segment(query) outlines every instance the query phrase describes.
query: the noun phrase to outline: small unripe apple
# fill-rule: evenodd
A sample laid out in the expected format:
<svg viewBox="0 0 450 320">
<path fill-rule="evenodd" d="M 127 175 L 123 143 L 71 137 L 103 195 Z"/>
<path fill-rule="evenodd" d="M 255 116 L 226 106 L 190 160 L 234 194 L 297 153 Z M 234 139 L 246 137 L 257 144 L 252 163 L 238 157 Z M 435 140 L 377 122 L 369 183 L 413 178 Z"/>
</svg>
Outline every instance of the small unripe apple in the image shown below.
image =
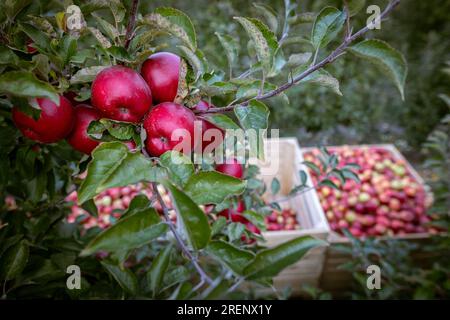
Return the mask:
<svg viewBox="0 0 450 320">
<path fill-rule="evenodd" d="M 21 111 L 15 106 L 12 110 L 12 117 L 15 124 L 19 129 L 23 135 L 33 140 L 43 143 L 53 143 L 65 138 L 70 132 L 73 127 L 74 119 L 74 111 L 70 102 L 64 97 L 60 95 L 59 105 L 56 105 L 54 102 L 47 98 L 39 98 L 35 99 L 41 110 L 39 117 L 37 120 Z"/>
<path fill-rule="evenodd" d="M 225 163 L 217 165 L 215 169 L 219 172 L 241 179 L 243 176 L 243 168 L 242 166 L 236 158 L 229 158 L 231 159 L 226 159 Z"/>
<path fill-rule="evenodd" d="M 152 104 L 152 94 L 147 84 L 140 74 L 129 68 L 122 66 L 112 66 L 103 70 L 97 75 L 92 84 L 92 90 L 91 99 L 93 106 L 108 118 L 116 120 L 136 123 L 140 121 L 148 111 Z"/>
<path fill-rule="evenodd" d="M 164 102 L 152 108 L 145 118 L 143 124 L 144 129 L 146 130 L 147 136 L 145 143 L 147 151 L 151 156 L 160 156 L 165 152 L 174 149 L 177 145 L 184 146 L 191 150 L 182 150 L 186 153 L 191 153 L 195 146 L 194 135 L 194 122 L 196 118 L 193 112 L 187 108 L 178 104 L 170 102 Z"/>
<path fill-rule="evenodd" d="M 152 92 L 155 103 L 169 102 L 173 102 L 177 94 L 179 82 L 181 58 L 173 53 L 167 52 L 159 52 L 150 56 L 143 64 L 140 72 L 150 88 Z"/>
<path fill-rule="evenodd" d="M 89 124 L 93 121 L 99 120 L 102 117 L 99 111 L 87 105 L 82 104 L 75 107 L 75 120 L 74 127 L 71 132 L 67 138 L 68 143 L 75 149 L 86 154 L 89 154 L 98 146 L 99 142 L 89 137 L 87 131 Z"/>
</svg>

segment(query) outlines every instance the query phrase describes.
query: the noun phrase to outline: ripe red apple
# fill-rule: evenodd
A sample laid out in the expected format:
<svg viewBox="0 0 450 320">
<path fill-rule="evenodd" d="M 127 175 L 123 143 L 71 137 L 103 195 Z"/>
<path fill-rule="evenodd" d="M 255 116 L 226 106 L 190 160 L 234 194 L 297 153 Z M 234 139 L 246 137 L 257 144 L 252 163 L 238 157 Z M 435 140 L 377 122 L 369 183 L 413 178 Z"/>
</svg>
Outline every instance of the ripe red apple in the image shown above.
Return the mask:
<svg viewBox="0 0 450 320">
<path fill-rule="evenodd" d="M 74 127 L 71 132 L 67 138 L 67 140 L 72 147 L 77 150 L 86 154 L 89 154 L 98 146 L 99 142 L 89 137 L 87 130 L 91 122 L 100 119 L 101 115 L 99 111 L 87 105 L 82 104 L 77 106 L 74 110 L 75 114 L 75 120 Z"/>
<path fill-rule="evenodd" d="M 164 102 L 152 108 L 144 119 L 143 126 L 147 134 L 147 138 L 145 142 L 147 152 L 153 156 L 160 156 L 165 152 L 174 149 L 177 145 L 184 146 L 183 150 L 177 150 L 189 153 L 194 149 L 195 142 L 194 139 L 194 126 L 195 116 L 193 112 L 187 108 L 178 104 L 170 102 Z"/>
<path fill-rule="evenodd" d="M 247 220 L 241 213 L 245 211 L 245 205 L 243 201 L 238 201 L 236 208 L 231 207 L 224 210 L 218 213 L 219 216 L 223 216 L 227 219 L 231 219 L 232 222 L 238 222 L 245 223 L 248 221 Z"/>
<path fill-rule="evenodd" d="M 197 120 L 201 122 L 201 132 L 202 140 L 201 142 L 202 152 L 204 152 L 208 145 L 210 150 L 211 151 L 218 146 L 223 142 L 225 135 L 225 131 L 215 125 L 209 121 L 201 117 L 197 117 Z M 191 110 L 198 111 L 206 111 L 212 106 L 207 102 L 201 99 Z"/>
<path fill-rule="evenodd" d="M 54 143 L 66 137 L 70 132 L 73 126 L 74 120 L 74 112 L 71 103 L 64 97 L 60 95 L 59 106 L 49 99 L 47 98 L 39 98 L 35 99 L 41 110 L 40 117 L 36 120 L 19 110 L 16 106 L 12 110 L 12 115 L 14 123 L 19 129 L 23 135 L 33 140 L 44 143 Z"/>
<path fill-rule="evenodd" d="M 181 60 L 179 56 L 169 52 L 159 52 L 150 56 L 143 64 L 140 72 L 150 88 L 152 92 L 155 103 L 169 102 L 173 102 L 176 97 L 179 83 L 180 67 Z"/>
<path fill-rule="evenodd" d="M 236 158 L 229 158 L 231 159 L 226 159 L 225 163 L 217 165 L 215 169 L 219 172 L 229 175 L 233 176 L 240 179 L 243 177 L 243 168 Z"/>
<path fill-rule="evenodd" d="M 152 94 L 145 80 L 135 71 L 129 68 L 122 66 L 112 66 L 101 71 L 96 77 L 92 84 L 92 91 L 91 98 L 93 106 L 98 109 L 108 118 L 120 121 L 134 122 L 135 123 L 140 121 L 151 107 L 152 103 Z"/>
</svg>

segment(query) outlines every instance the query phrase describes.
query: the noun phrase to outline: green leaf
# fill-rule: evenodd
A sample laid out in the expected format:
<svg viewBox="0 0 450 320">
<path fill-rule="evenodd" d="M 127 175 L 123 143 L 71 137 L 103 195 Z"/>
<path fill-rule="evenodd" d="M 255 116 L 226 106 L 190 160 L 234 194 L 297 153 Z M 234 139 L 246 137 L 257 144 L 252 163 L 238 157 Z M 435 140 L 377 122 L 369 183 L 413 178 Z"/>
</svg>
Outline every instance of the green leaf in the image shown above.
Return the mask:
<svg viewBox="0 0 450 320">
<path fill-rule="evenodd" d="M 99 72 L 108 67 L 109 66 L 93 66 L 91 67 L 87 67 L 79 70 L 71 77 L 70 82 L 72 84 L 89 83 L 93 81 Z"/>
<path fill-rule="evenodd" d="M 327 179 L 320 181 L 319 185 L 322 186 L 328 186 L 336 190 L 337 190 L 341 189 L 332 181 L 328 179 Z"/>
<path fill-rule="evenodd" d="M 364 8 L 365 6 L 366 1 L 364 0 L 345 0 L 344 3 L 346 3 L 349 11 L 349 16 L 351 17 L 357 14 L 360 10 Z"/>
<path fill-rule="evenodd" d="M 93 27 L 88 27 L 88 29 L 98 42 L 101 46 L 101 47 L 106 49 L 111 47 L 111 44 L 109 40 L 97 29 Z"/>
<path fill-rule="evenodd" d="M 223 114 L 219 113 L 215 113 L 213 114 L 208 114 L 202 115 L 202 119 L 203 118 L 220 128 L 225 130 L 228 129 L 235 130 L 240 128 L 231 118 Z"/>
<path fill-rule="evenodd" d="M 349 179 L 353 180 L 358 183 L 360 183 L 360 180 L 358 174 L 350 170 L 342 169 L 344 170 L 341 170 L 342 175 L 346 178 L 344 179 Z"/>
<path fill-rule="evenodd" d="M 103 142 L 92 153 L 92 159 L 87 168 L 87 176 L 83 181 L 78 191 L 78 199 L 79 203 L 83 203 L 104 190 L 114 187 L 124 186 L 136 183 L 141 181 L 154 182 L 161 181 L 166 175 L 166 169 L 154 165 L 140 153 L 136 153 L 130 152 L 127 146 L 119 142 Z"/>
<path fill-rule="evenodd" d="M 268 120 L 270 111 L 265 104 L 259 101 L 255 100 L 251 100 L 247 106 L 239 106 L 235 108 L 235 114 L 243 128 L 247 130 L 249 129 L 253 129 L 257 130 L 262 129 L 267 129 L 268 125 Z"/>
<path fill-rule="evenodd" d="M 342 96 L 342 92 L 340 90 L 339 81 L 324 69 L 320 69 L 312 73 L 300 81 L 302 83 L 309 83 L 325 87 L 330 89 L 335 93 L 338 95 Z"/>
<path fill-rule="evenodd" d="M 295 25 L 314 22 L 317 15 L 316 13 L 312 12 L 305 12 L 303 13 L 297 14 L 294 16 L 289 18 L 289 24 L 291 25 Z"/>
<path fill-rule="evenodd" d="M 273 178 L 271 184 L 271 192 L 274 196 L 275 195 L 280 191 L 280 183 L 278 179 L 277 178 Z"/>
<path fill-rule="evenodd" d="M 312 54 L 311 52 L 304 52 L 306 53 L 302 53 L 292 54 L 289 58 L 286 65 L 290 68 L 295 68 L 307 64 L 311 58 Z"/>
<path fill-rule="evenodd" d="M 162 222 L 157 212 L 152 208 L 148 208 L 119 220 L 118 222 L 102 232 L 93 239 L 80 254 L 82 256 L 86 256 L 94 253 L 100 250 L 111 252 L 125 251 L 140 247 L 151 242 L 151 241 L 167 232 L 168 228 L 167 225 Z"/>
<path fill-rule="evenodd" d="M 254 80 L 247 82 L 247 81 L 241 85 L 239 87 L 236 93 L 236 99 L 241 99 L 245 100 L 256 97 L 260 93 L 262 85 L 262 81 L 260 80 Z M 271 91 L 277 88 L 276 85 L 273 84 L 265 80 L 264 85 L 263 92 Z"/>
<path fill-rule="evenodd" d="M 196 35 L 194 27 L 189 17 L 181 11 L 173 8 L 164 7 L 160 8 L 157 8 L 154 13 L 145 16 L 144 21 L 149 24 L 154 26 L 158 29 L 162 31 L 166 32 L 178 38 L 184 42 L 186 46 L 195 52 L 197 46 Z"/>
<path fill-rule="evenodd" d="M 182 56 L 187 59 L 188 62 L 192 67 L 194 71 L 195 77 L 195 81 L 201 77 L 208 69 L 208 65 L 205 57 L 203 53 L 198 48 L 194 51 L 192 50 L 188 47 L 180 45 L 178 47 L 181 51 Z"/>
<path fill-rule="evenodd" d="M 51 42 L 49 37 L 44 33 L 32 26 L 26 23 L 22 23 L 24 24 L 20 24 L 20 29 L 24 31 L 30 39 L 32 39 L 34 46 L 41 50 L 47 51 L 47 52 L 51 50 L 50 48 L 50 44 Z"/>
<path fill-rule="evenodd" d="M 2 7 L 5 11 L 6 16 L 7 16 L 10 21 L 13 21 L 16 16 L 25 8 L 30 5 L 33 1 L 31 0 L 11 0 L 9 1 L 5 1 Z"/>
<path fill-rule="evenodd" d="M 136 277 L 130 270 L 126 269 L 122 269 L 118 266 L 114 264 L 105 261 L 101 261 L 102 266 L 108 271 L 119 284 L 123 290 L 130 294 L 135 295 L 138 289 L 138 282 Z"/>
<path fill-rule="evenodd" d="M 304 161 L 303 164 L 313 171 L 315 174 L 319 176 L 321 174 L 321 170 L 320 169 L 317 165 L 312 162 L 308 161 Z"/>
<path fill-rule="evenodd" d="M 403 55 L 398 51 L 385 42 L 377 39 L 368 39 L 348 48 L 349 51 L 357 56 L 367 60 L 378 66 L 383 72 L 387 74 L 397 87 L 404 101 L 404 87 L 407 74 L 407 64 Z"/>
<path fill-rule="evenodd" d="M 126 123 L 118 121 L 103 118 L 99 120 L 90 122 L 87 131 L 88 135 L 94 139 L 99 140 L 103 138 L 106 130 L 112 137 L 124 141 L 128 141 L 134 138 L 135 132 L 135 125 L 131 123 Z"/>
<path fill-rule="evenodd" d="M 223 35 L 217 32 L 214 33 L 217 37 L 220 43 L 224 49 L 228 60 L 228 64 L 231 73 L 231 70 L 237 60 L 239 52 L 239 45 L 236 39 L 228 35 Z"/>
<path fill-rule="evenodd" d="M 82 208 L 92 215 L 92 216 L 97 217 L 98 217 L 98 210 L 96 205 L 93 199 L 91 199 L 83 203 Z"/>
<path fill-rule="evenodd" d="M 10 94 L 14 96 L 29 98 L 40 97 L 45 97 L 50 99 L 58 105 L 59 105 L 59 97 L 55 89 L 49 84 L 45 82 L 38 80 L 34 75 L 29 72 L 21 71 L 10 71 L 0 75 L 0 94 Z"/>
<path fill-rule="evenodd" d="M 233 245 L 222 240 L 212 241 L 208 246 L 206 250 L 216 259 L 230 269 L 237 275 L 243 275 L 243 269 L 249 262 L 253 260 L 254 255 L 251 251 L 243 250 Z"/>
<path fill-rule="evenodd" d="M 271 30 L 275 33 L 277 32 L 278 28 L 278 23 L 277 14 L 274 10 L 274 9 L 267 5 L 262 3 L 253 3 L 253 5 L 258 13 L 265 18 Z"/>
<path fill-rule="evenodd" d="M 321 246 L 327 244 L 322 240 L 316 239 L 309 236 L 305 236 L 294 239 L 272 248 L 263 250 L 258 253 L 253 261 L 248 264 L 244 270 L 244 273 L 248 279 L 256 279 L 260 278 L 273 277 L 290 265 L 294 264 L 304 256 L 309 250 L 318 246 Z"/>
<path fill-rule="evenodd" d="M 160 157 L 160 161 L 161 165 L 168 169 L 170 176 L 172 181 L 176 182 L 177 185 L 181 187 L 186 184 L 188 180 L 194 173 L 194 166 L 189 158 L 184 154 L 177 151 L 167 151 Z"/>
<path fill-rule="evenodd" d="M 241 237 L 245 231 L 246 228 L 244 224 L 237 222 L 233 222 L 228 225 L 227 232 L 229 239 L 232 242 L 236 240 L 241 238 Z"/>
<path fill-rule="evenodd" d="M 246 185 L 246 181 L 224 174 L 214 171 L 204 171 L 192 175 L 187 182 L 184 189 L 189 196 L 198 204 L 218 204 L 222 202 L 227 198 L 234 195 L 238 195 L 244 192 Z"/>
<path fill-rule="evenodd" d="M 18 243 L 7 250 L 5 254 L 1 257 L 0 264 L 0 279 L 6 280 L 10 280 L 15 278 L 22 272 L 26 265 L 29 257 L 29 248 L 25 240 L 23 240 Z"/>
<path fill-rule="evenodd" d="M 172 246 L 168 245 L 162 250 L 161 250 L 152 263 L 151 267 L 149 271 L 150 276 L 151 288 L 154 296 L 157 294 L 163 282 L 164 276 L 166 272 L 169 265 L 171 252 L 172 252 Z"/>
<path fill-rule="evenodd" d="M 262 214 L 249 210 L 247 210 L 243 212 L 243 216 L 259 229 L 264 230 L 266 229 L 266 226 L 264 217 Z"/>
<path fill-rule="evenodd" d="M 342 28 L 344 24 L 346 17 L 345 13 L 333 7 L 325 7 L 321 11 L 316 18 L 312 29 L 311 40 L 312 44 L 316 49 L 324 47 L 331 41 L 335 38 Z"/>
<path fill-rule="evenodd" d="M 170 192 L 172 202 L 182 222 L 190 243 L 194 249 L 198 250 L 206 247 L 210 239 L 211 231 L 207 218 L 205 214 L 192 199 L 183 192 L 170 183 L 165 181 L 164 185 Z"/>
<path fill-rule="evenodd" d="M 5 46 L 1 45 L 0 46 L 0 65 L 10 65 L 15 66 L 19 63 L 19 59 L 18 57 L 12 50 Z"/>
<path fill-rule="evenodd" d="M 111 24 L 107 21 L 105 20 L 95 13 L 91 13 L 91 15 L 95 18 L 96 22 L 96 25 L 99 25 L 103 32 L 108 36 L 110 40 L 115 41 L 115 39 L 119 38 L 119 33 L 117 29 Z"/>
<path fill-rule="evenodd" d="M 120 61 L 130 63 L 132 60 L 132 58 L 125 48 L 118 46 L 112 46 L 106 49 L 106 51 L 113 57 L 117 60 Z"/>
<path fill-rule="evenodd" d="M 211 231 L 211 235 L 213 236 L 217 234 L 222 231 L 225 226 L 226 226 L 227 222 L 226 218 L 222 216 L 221 216 L 217 218 L 217 220 L 212 224 Z"/>
<path fill-rule="evenodd" d="M 263 23 L 259 20 L 254 18 L 234 17 L 244 28 L 254 45 L 256 52 L 257 57 L 260 62 L 268 69 L 265 70 L 270 70 L 274 60 L 275 54 L 279 46 L 275 34 Z"/>
</svg>

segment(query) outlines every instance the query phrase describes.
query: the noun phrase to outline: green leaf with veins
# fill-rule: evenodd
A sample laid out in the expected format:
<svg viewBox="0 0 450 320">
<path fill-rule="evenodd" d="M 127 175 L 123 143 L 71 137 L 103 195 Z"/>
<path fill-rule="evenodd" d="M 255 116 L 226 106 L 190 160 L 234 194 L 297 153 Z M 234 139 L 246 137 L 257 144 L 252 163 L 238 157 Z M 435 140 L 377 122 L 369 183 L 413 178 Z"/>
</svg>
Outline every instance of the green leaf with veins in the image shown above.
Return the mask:
<svg viewBox="0 0 450 320">
<path fill-rule="evenodd" d="M 189 179 L 194 173 L 194 166 L 189 158 L 184 154 L 177 151 L 166 151 L 160 158 L 161 165 L 168 169 L 170 177 L 171 177 L 173 182 L 176 182 L 177 185 L 181 187 L 186 184 Z"/>
<path fill-rule="evenodd" d="M 325 7 L 321 11 L 316 18 L 312 29 L 311 40 L 312 44 L 316 49 L 324 47 L 330 42 L 334 39 L 341 30 L 344 24 L 346 17 L 345 13 L 333 7 Z"/>
<path fill-rule="evenodd" d="M 227 35 L 224 35 L 217 32 L 214 33 L 217 37 L 220 43 L 224 49 L 228 60 L 228 64 L 231 72 L 232 65 L 233 67 L 238 57 L 239 51 L 239 45 L 236 39 L 231 36 Z"/>
<path fill-rule="evenodd" d="M 254 18 L 234 17 L 244 28 L 254 45 L 256 52 L 257 57 L 260 62 L 264 65 L 267 71 L 271 68 L 275 54 L 279 46 L 275 34 L 263 23 L 259 20 Z"/>
<path fill-rule="evenodd" d="M 267 5 L 262 3 L 253 3 L 253 5 L 258 13 L 265 18 L 271 30 L 275 33 L 277 33 L 278 27 L 278 21 L 277 14 L 274 9 Z"/>
<path fill-rule="evenodd" d="M 330 73 L 323 69 L 320 69 L 310 74 L 300 81 L 300 83 L 309 83 L 331 89 L 332 91 L 338 95 L 342 96 L 342 91 L 341 93 L 340 88 L 339 81 L 330 74 Z M 305 68 L 301 68 L 302 71 Z"/>
<path fill-rule="evenodd" d="M 243 269 L 249 262 L 253 260 L 255 254 L 250 251 L 243 250 L 229 243 L 222 240 L 212 241 L 206 249 L 208 253 L 212 255 L 216 259 L 230 269 L 237 275 L 243 275 Z"/>
<path fill-rule="evenodd" d="M 99 72 L 108 67 L 109 66 L 90 66 L 92 67 L 87 67 L 79 70 L 71 77 L 70 82 L 72 84 L 89 83 L 93 81 Z"/>
<path fill-rule="evenodd" d="M 313 238 L 309 236 L 303 236 L 283 243 L 275 247 L 258 252 L 253 261 L 252 261 L 245 267 L 244 272 L 245 277 L 250 280 L 272 277 L 276 276 L 281 271 L 299 260 L 311 249 L 316 247 L 326 245 L 325 241 Z"/>
<path fill-rule="evenodd" d="M 189 47 L 191 51 L 195 51 L 197 47 L 197 43 L 195 30 L 193 25 L 189 17 L 181 11 L 174 8 L 163 7 L 161 8 L 157 8 L 154 13 L 144 16 L 144 22 L 149 24 L 164 32 L 166 32 L 178 38 L 183 41 L 185 45 Z"/>
<path fill-rule="evenodd" d="M 189 196 L 166 180 L 163 185 L 169 190 L 173 205 L 176 210 L 186 232 L 189 242 L 195 250 L 199 250 L 207 246 L 211 235 L 211 230 L 206 215 Z"/>
<path fill-rule="evenodd" d="M 203 172 L 198 172 L 190 177 L 185 186 L 186 193 L 198 204 L 218 204 L 222 202 L 227 198 L 234 195 L 239 195 L 244 192 L 246 185 L 246 181 L 215 171 L 205 171 Z"/>
<path fill-rule="evenodd" d="M 201 116 L 201 118 L 203 118 L 212 123 L 218 127 L 225 130 L 228 129 L 235 130 L 240 128 L 231 118 L 223 114 L 219 113 L 216 113 L 212 114 L 206 114 Z"/>
<path fill-rule="evenodd" d="M 7 280 L 11 280 L 15 278 L 20 274 L 21 274 L 27 263 L 29 256 L 29 247 L 24 239 L 12 247 L 11 247 L 3 254 L 1 258 L 0 269 L 0 279 Z"/>
<path fill-rule="evenodd" d="M 78 191 L 78 202 L 82 203 L 92 198 L 99 193 L 109 188 L 130 185 L 141 181 L 154 182 L 159 181 L 165 178 L 167 174 L 166 169 L 154 165 L 140 153 L 136 153 L 130 152 L 127 146 L 119 142 L 104 142 L 95 149 L 92 154 L 92 160 L 89 164 L 87 170 L 87 176 L 83 181 Z"/>
<path fill-rule="evenodd" d="M 162 222 L 158 214 L 154 208 L 147 208 L 119 220 L 109 228 L 104 230 L 93 239 L 80 254 L 82 256 L 87 256 L 99 251 L 116 252 L 125 252 L 142 246 L 149 243 L 153 240 L 167 232 L 168 228 L 166 224 Z"/>
<path fill-rule="evenodd" d="M 23 71 L 10 71 L 0 75 L 0 94 L 10 94 L 14 96 L 21 97 L 29 98 L 42 97 L 49 98 L 59 106 L 59 97 L 55 89 L 51 85 L 47 83 L 37 79 L 34 75 L 29 72 Z"/>
<path fill-rule="evenodd" d="M 403 55 L 384 41 L 376 39 L 369 39 L 360 42 L 346 49 L 357 56 L 367 60 L 380 68 L 394 83 L 398 89 L 404 101 L 404 88 L 407 75 L 407 62 Z"/>
<path fill-rule="evenodd" d="M 134 273 L 127 269 L 123 269 L 116 265 L 112 263 L 105 261 L 101 261 L 102 266 L 107 270 L 118 283 L 123 290 L 132 295 L 136 295 L 138 288 L 138 281 Z"/>
</svg>

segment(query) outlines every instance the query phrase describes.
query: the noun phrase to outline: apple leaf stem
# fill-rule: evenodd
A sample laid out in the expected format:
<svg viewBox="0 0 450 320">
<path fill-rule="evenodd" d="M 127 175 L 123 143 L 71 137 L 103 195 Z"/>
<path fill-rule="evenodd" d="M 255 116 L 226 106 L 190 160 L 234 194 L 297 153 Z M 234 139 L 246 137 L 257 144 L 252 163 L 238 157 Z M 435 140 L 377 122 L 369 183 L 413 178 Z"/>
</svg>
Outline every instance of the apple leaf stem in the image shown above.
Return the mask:
<svg viewBox="0 0 450 320">
<path fill-rule="evenodd" d="M 278 95 L 290 88 L 314 72 L 324 67 L 334 61 L 342 55 L 343 55 L 350 44 L 370 30 L 370 25 L 367 25 L 352 35 L 348 35 L 341 44 L 324 59 L 312 65 L 304 71 L 292 79 L 277 88 L 266 93 L 244 101 L 224 107 L 218 107 L 210 108 L 202 113 L 216 113 L 230 111 L 239 106 L 247 106 L 251 100 L 265 100 Z M 391 0 L 389 3 L 380 15 L 380 21 L 386 18 L 390 13 L 400 2 L 400 0 Z"/>
<path fill-rule="evenodd" d="M 132 40 L 134 32 L 136 22 L 137 10 L 139 2 L 139 0 L 133 0 L 127 26 L 125 38 L 125 49 L 128 49 L 131 40 Z"/>
<path fill-rule="evenodd" d="M 211 285 L 213 281 L 206 273 L 198 263 L 197 258 L 193 256 L 189 249 L 187 247 L 177 230 L 175 226 L 169 217 L 169 210 L 164 202 L 160 193 L 157 187 L 157 183 L 152 183 L 153 192 L 163 211 L 164 217 L 181 250 L 184 254 L 192 263 L 194 267 L 200 275 L 201 279 L 200 283 L 206 282 Z"/>
</svg>

